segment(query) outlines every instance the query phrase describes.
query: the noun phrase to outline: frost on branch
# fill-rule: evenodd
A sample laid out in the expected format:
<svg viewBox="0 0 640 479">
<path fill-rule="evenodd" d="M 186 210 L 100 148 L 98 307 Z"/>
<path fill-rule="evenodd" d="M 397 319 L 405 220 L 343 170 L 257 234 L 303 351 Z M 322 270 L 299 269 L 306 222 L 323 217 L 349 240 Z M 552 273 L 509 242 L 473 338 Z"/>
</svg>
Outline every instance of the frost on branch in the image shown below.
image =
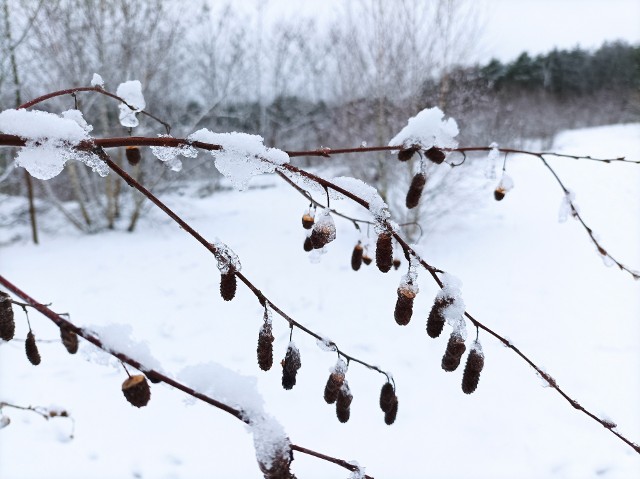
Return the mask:
<svg viewBox="0 0 640 479">
<path fill-rule="evenodd" d="M 80 161 L 90 167 L 101 176 L 106 176 L 108 172 L 108 166 L 94 154 L 74 149 L 80 142 L 90 140 L 88 133 L 92 128 L 83 118 L 81 112 L 74 110 L 65 111 L 62 116 L 38 110 L 10 109 L 0 112 L 0 132 L 18 136 L 26 141 L 26 146 L 19 150 L 16 160 L 16 165 L 25 168 L 33 177 L 44 180 L 51 179 L 59 174 L 68 160 Z"/>
<path fill-rule="evenodd" d="M 128 105 L 122 104 L 119 105 L 119 120 L 122 126 L 129 128 L 137 127 L 139 124 L 136 114 L 143 110 L 146 105 L 144 97 L 142 93 L 142 89 L 140 81 L 136 80 L 132 80 L 120 84 L 117 89 L 116 95 L 123 99 Z"/>
<path fill-rule="evenodd" d="M 220 145 L 223 149 L 210 151 L 215 160 L 215 165 L 219 172 L 229 179 L 233 187 L 241 191 L 247 189 L 251 177 L 266 173 L 274 173 L 277 165 L 281 165 L 289 162 L 289 156 L 284 152 L 275 148 L 264 147 L 262 136 L 236 132 L 226 133 L 215 133 L 207 129 L 202 129 L 195 132 L 188 137 L 189 141 L 193 142 L 197 141 L 205 143 Z"/>
<path fill-rule="evenodd" d="M 408 124 L 389 142 L 389 146 L 401 146 L 406 149 L 420 149 L 427 150 L 433 147 L 442 148 L 456 148 L 458 143 L 454 138 L 459 132 L 456 121 L 452 118 L 444 120 L 444 114 L 439 108 L 435 107 L 423 110 L 413 117 L 409 119 Z"/>
<path fill-rule="evenodd" d="M 189 158 L 196 158 L 198 154 L 197 150 L 191 145 L 184 144 L 177 147 L 173 147 L 151 146 L 152 154 L 158 159 L 163 162 L 172 170 L 177 172 L 182 169 L 182 163 L 178 158 L 179 155 Z M 170 135 L 157 135 L 162 138 L 174 138 Z"/>
<path fill-rule="evenodd" d="M 566 222 L 567 218 L 568 218 L 569 214 L 573 214 L 574 207 L 572 205 L 575 199 L 575 195 L 572 191 L 568 190 L 563 196 L 559 210 L 558 217 L 559 222 L 562 223 Z"/>
</svg>

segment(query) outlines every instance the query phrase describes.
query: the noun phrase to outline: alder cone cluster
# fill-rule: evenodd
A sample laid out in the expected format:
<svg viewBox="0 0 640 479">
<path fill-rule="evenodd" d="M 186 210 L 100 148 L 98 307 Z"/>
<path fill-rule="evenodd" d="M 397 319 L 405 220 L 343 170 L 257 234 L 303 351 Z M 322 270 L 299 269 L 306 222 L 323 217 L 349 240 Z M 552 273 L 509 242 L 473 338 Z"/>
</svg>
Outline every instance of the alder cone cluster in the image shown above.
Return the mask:
<svg viewBox="0 0 640 479">
<path fill-rule="evenodd" d="M 385 414 L 384 420 L 387 425 L 390 425 L 394 423 L 397 415 L 398 405 L 398 400 L 393 386 L 390 382 L 386 382 L 381 388 L 379 404 L 381 409 Z"/>
<path fill-rule="evenodd" d="M 39 365 L 41 362 L 41 357 L 38 350 L 35 337 L 32 331 L 29 331 L 25 343 L 25 349 L 26 355 L 29 361 L 34 365 Z"/>
<path fill-rule="evenodd" d="M 441 333 L 445 324 L 444 309 L 453 303 L 453 299 L 449 297 L 436 297 L 433 305 L 428 317 L 426 329 L 429 336 L 436 339 Z"/>
<path fill-rule="evenodd" d="M 122 383 L 122 392 L 129 403 L 138 408 L 146 406 L 150 399 L 150 388 L 144 375 L 140 374 L 129 377 Z"/>
<path fill-rule="evenodd" d="M 285 390 L 291 390 L 296 383 L 296 375 L 301 366 L 301 360 L 299 351 L 295 346 L 289 345 L 284 359 L 282 362 L 283 371 L 282 380 L 282 385 Z"/>
<path fill-rule="evenodd" d="M 376 265 L 380 271 L 386 273 L 391 269 L 393 262 L 393 254 L 392 235 L 387 232 L 383 232 L 378 237 L 376 247 Z"/>
<path fill-rule="evenodd" d="M 406 206 L 408 209 L 412 209 L 416 207 L 419 203 L 422 193 L 426 183 L 426 176 L 421 173 L 417 173 L 413 178 L 406 196 Z"/>
<path fill-rule="evenodd" d="M 450 337 L 441 364 L 442 369 L 449 372 L 456 370 L 460 363 L 462 355 L 463 355 L 466 349 L 464 340 L 457 332 L 453 332 Z"/>
<path fill-rule="evenodd" d="M 14 314 L 10 297 L 6 292 L 0 292 L 0 339 L 7 341 L 12 340 L 15 334 L 15 325 Z"/>
<path fill-rule="evenodd" d="M 235 296 L 236 291 L 237 287 L 237 280 L 235 274 L 235 270 L 231 267 L 228 272 L 221 274 L 220 287 L 220 293 L 222 298 L 226 301 L 231 301 Z"/>
<path fill-rule="evenodd" d="M 76 354 L 78 350 L 79 344 L 78 337 L 76 333 L 72 331 L 65 328 L 60 328 L 60 334 L 62 342 L 66 349 L 70 354 Z"/>
<path fill-rule="evenodd" d="M 471 349 L 470 353 L 469 353 L 463 374 L 462 381 L 462 391 L 466 394 L 472 394 L 477 388 L 479 380 L 484 364 L 484 355 L 475 349 Z"/>
</svg>

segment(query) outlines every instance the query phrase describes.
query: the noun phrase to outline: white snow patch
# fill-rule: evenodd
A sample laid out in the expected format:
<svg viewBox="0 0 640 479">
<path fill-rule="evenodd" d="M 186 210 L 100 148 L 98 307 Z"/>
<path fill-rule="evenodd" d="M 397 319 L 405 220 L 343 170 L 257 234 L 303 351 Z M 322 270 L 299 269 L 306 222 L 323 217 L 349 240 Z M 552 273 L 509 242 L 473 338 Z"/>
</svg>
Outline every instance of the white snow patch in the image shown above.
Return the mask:
<svg viewBox="0 0 640 479">
<path fill-rule="evenodd" d="M 418 147 L 422 149 L 428 149 L 432 147 L 447 148 L 455 148 L 458 144 L 454 137 L 458 135 L 459 131 L 456 121 L 452 118 L 444 120 L 444 113 L 437 107 L 424 109 L 415 116 L 409 119 L 407 125 L 389 142 L 389 146 L 402 146 L 406 148 Z"/>
<path fill-rule="evenodd" d="M 104 81 L 102 77 L 98 73 L 94 73 L 92 77 L 91 84 L 92 87 L 95 87 L 104 88 Z"/>
<path fill-rule="evenodd" d="M 120 112 L 119 119 L 122 126 L 129 128 L 137 127 L 139 124 L 136 114 L 143 110 L 146 105 L 144 97 L 142 93 L 142 89 L 140 81 L 136 80 L 124 82 L 117 87 L 116 95 L 123 99 L 127 104 L 120 104 L 119 107 Z"/>
</svg>

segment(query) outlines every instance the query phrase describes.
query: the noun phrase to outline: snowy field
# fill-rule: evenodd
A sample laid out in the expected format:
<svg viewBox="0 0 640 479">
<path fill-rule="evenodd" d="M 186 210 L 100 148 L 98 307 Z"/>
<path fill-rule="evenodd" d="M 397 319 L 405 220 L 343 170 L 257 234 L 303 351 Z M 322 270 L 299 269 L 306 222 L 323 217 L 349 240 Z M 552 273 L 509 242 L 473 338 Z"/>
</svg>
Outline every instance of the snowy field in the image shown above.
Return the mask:
<svg viewBox="0 0 640 479">
<path fill-rule="evenodd" d="M 296 387 L 283 391 L 279 361 L 284 356 L 290 332 L 285 321 L 274 315 L 275 365 L 268 373 L 257 369 L 255 348 L 263 310 L 252 294 L 240 283 L 235 300 L 228 303 L 219 298 L 219 276 L 213 256 L 157 211 L 148 216 L 134 235 L 119 231 L 85 237 L 66 230 L 44 236 L 39 247 L 20 241 L 0 249 L 1 274 L 57 312 L 69 312 L 74 323 L 86 327 L 130 325 L 132 338 L 144 342 L 166 372 L 177 375 L 185 367 L 213 361 L 256 380 L 267 411 L 281 422 L 293 443 L 358 463 L 375 478 L 577 478 L 627 479 L 640 477 L 640 456 L 608 431 L 573 408 L 516 355 L 487 334 L 479 333 L 486 359 L 478 390 L 468 397 L 460 389 L 462 367 L 450 374 L 439 367 L 449 331 L 434 341 L 425 334 L 425 322 L 438 286 L 422 271 L 412 321 L 407 327 L 397 326 L 392 315 L 402 270 L 381 274 L 373 264 L 353 273 L 348 262 L 358 234 L 349 222 L 336 219 L 338 235 L 319 264 L 312 264 L 302 248 L 304 233 L 299 220 L 308 203 L 275 176 L 264 176 L 251 184 L 266 186 L 240 193 L 228 191 L 203 199 L 177 194 L 162 198 L 211 242 L 217 237 L 232 247 L 243 263 L 243 273 L 290 316 L 335 341 L 344 351 L 394 373 L 399 401 L 397 423 L 387 427 L 377 403 L 383 376 L 352 363 L 347 376 L 354 397 L 349 423 L 340 424 L 322 396 L 329 369 L 335 364 L 336 354 L 322 351 L 309 336 L 293 331 L 303 360 Z M 618 268 L 607 268 L 576 221 L 557 222 L 562 192 L 537 158 L 510 156 L 508 170 L 516 185 L 500 204 L 492 199 L 492 187 L 485 191 L 486 202 L 469 204 L 469 214 L 422 240 L 426 260 L 461 279 L 467 309 L 486 325 L 507 337 L 586 408 L 617 423 L 621 434 L 640 442 L 640 285 Z M 74 478 L 260 478 L 251 435 L 238 419 L 162 385 L 153 385 L 150 405 L 139 410 L 126 402 L 119 388 L 126 375 L 120 366 L 82 340 L 79 355 L 69 356 L 59 342 L 41 343 L 42 364 L 36 368 L 27 362 L 21 341 L 0 344 L 0 400 L 22 405 L 57 406 L 68 410 L 75 422 L 74 439 L 69 439 L 73 423 L 63 418 L 46 421 L 32 413 L 5 408 L 13 423 L 0 431 L 0 479 Z M 640 165 L 553 159 L 549 161 L 575 195 L 582 214 L 611 254 L 630 267 L 640 269 Z M 558 136 L 554 149 L 569 153 L 640 159 L 640 124 L 566 132 Z M 292 469 L 299 479 L 348 478 L 343 468 L 296 453 Z M 51 321 L 31 312 L 32 328 L 40 339 L 59 338 Z M 345 202 L 334 202 L 335 209 L 364 218 L 367 212 Z M 27 328 L 22 311 L 16 309 L 17 339 L 26 337 Z"/>
</svg>

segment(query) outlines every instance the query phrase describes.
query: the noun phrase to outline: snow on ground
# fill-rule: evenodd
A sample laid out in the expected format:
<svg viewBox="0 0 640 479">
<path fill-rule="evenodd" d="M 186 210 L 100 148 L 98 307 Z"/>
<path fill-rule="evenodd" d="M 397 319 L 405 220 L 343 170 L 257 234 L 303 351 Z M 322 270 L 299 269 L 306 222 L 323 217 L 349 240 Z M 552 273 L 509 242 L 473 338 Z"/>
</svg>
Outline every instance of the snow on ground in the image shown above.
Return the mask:
<svg viewBox="0 0 640 479">
<path fill-rule="evenodd" d="M 264 309 L 241 283 L 234 301 L 221 300 L 215 258 L 157 212 L 145 220 L 137 233 L 113 232 L 89 236 L 66 233 L 45 236 L 40 246 L 17 242 L 0 250 L 3 276 L 82 326 L 131 325 L 133 340 L 146 341 L 150 352 L 171 375 L 189 366 L 213 361 L 257 380 L 266 408 L 284 427 L 293 443 L 359 463 L 375 478 L 627 478 L 640 476 L 640 456 L 610 433 L 571 407 L 517 356 L 485 333 L 479 334 L 486 360 L 478 390 L 469 397 L 460 391 L 461 370 L 447 374 L 439 367 L 450 326 L 436 341 L 426 336 L 425 321 L 437 289 L 422 271 L 412 321 L 407 327 L 396 326 L 393 315 L 397 287 L 406 266 L 383 275 L 372 265 L 353 273 L 349 255 L 359 236 L 351 224 L 336 218 L 337 235 L 319 264 L 311 264 L 302 248 L 305 233 L 299 222 L 308 202 L 273 176 L 266 181 L 275 187 L 217 194 L 205 200 L 175 195 L 163 198 L 209 240 L 221 239 L 239 255 L 244 273 L 278 306 L 306 325 L 332 339 L 347 352 L 394 373 L 400 407 L 396 424 L 386 427 L 377 399 L 384 377 L 352 363 L 346 376 L 354 397 L 348 424 L 340 424 L 322 397 L 325 382 L 337 356 L 318 347 L 314 340 L 294 330 L 293 338 L 301 352 L 302 366 L 292 391 L 282 390 L 280 365 L 290 337 L 286 323 L 274 314 L 274 367 L 267 373 L 258 370 L 255 349 Z M 618 269 L 606 268 L 576 221 L 557 222 L 562 192 L 536 158 L 510 156 L 507 170 L 515 185 L 502 202 L 494 202 L 489 188 L 486 205 L 468 205 L 477 211 L 472 220 L 424 239 L 421 246 L 430 262 L 463 280 L 462 294 L 469 311 L 488 326 L 508 337 L 585 407 L 618 423 L 621 434 L 640 442 L 640 284 Z M 235 418 L 162 385 L 153 385 L 150 405 L 139 410 L 126 403 L 119 388 L 126 375 L 121 367 L 83 341 L 77 357 L 69 356 L 59 343 L 40 343 L 42 364 L 36 368 L 26 361 L 21 342 L 0 345 L 0 401 L 66 408 L 75 420 L 74 440 L 69 440 L 71 421 L 62 418 L 46 421 L 31 413 L 5 409 L 13 423 L 0 431 L 0 477 L 4 479 L 59 478 L 149 478 L 260 477 L 250 432 Z M 598 233 L 605 248 L 631 267 L 640 268 L 640 166 L 554 159 L 550 162 L 573 191 L 586 221 Z M 561 133 L 556 148 L 572 153 L 640 158 L 640 125 L 624 125 Z M 296 453 L 293 468 L 298 478 L 345 478 L 350 473 L 336 466 Z M 30 321 L 38 339 L 57 339 L 57 332 L 48 320 L 32 312 Z M 25 338 L 27 329 L 22 311 L 16 310 L 17 338 Z M 336 200 L 331 206 L 365 217 L 366 211 Z"/>
</svg>

